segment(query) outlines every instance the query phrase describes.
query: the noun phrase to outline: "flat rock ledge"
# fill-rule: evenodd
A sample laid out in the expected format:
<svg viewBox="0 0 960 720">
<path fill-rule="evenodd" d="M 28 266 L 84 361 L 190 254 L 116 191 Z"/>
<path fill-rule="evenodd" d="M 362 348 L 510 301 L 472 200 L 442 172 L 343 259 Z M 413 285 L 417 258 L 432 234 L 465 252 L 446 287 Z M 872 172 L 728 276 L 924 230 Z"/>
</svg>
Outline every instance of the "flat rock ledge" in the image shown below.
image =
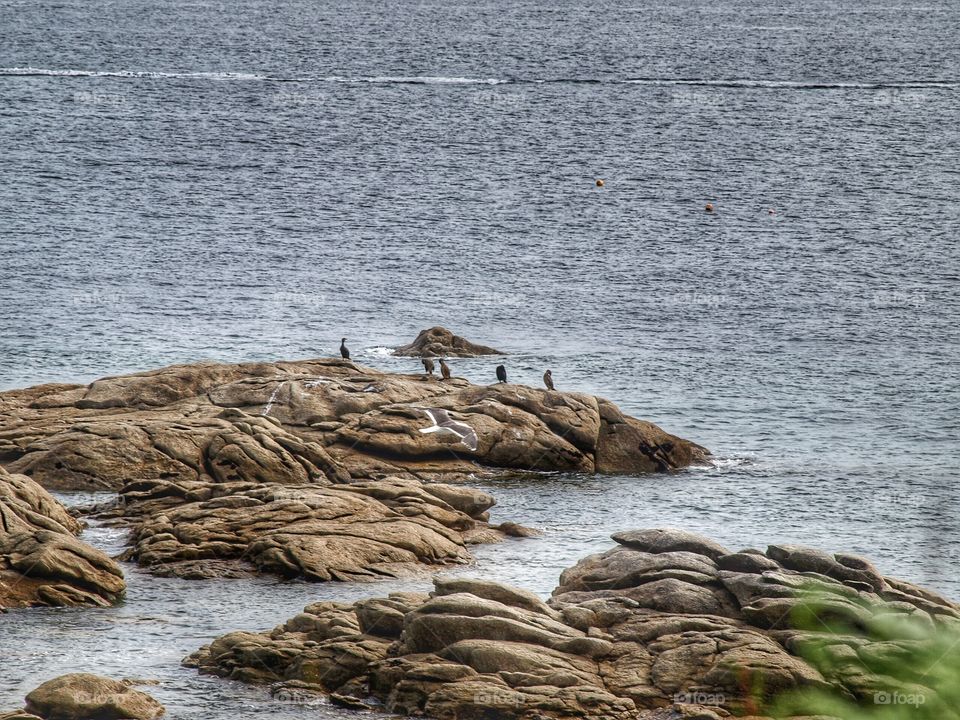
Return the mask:
<svg viewBox="0 0 960 720">
<path fill-rule="evenodd" d="M 502 355 L 506 354 L 493 348 L 473 343 L 445 328 L 440 326 L 436 326 L 431 328 L 421 331 L 413 342 L 395 349 L 393 355 L 397 356 L 418 357 L 473 357 L 487 355 Z"/>
<path fill-rule="evenodd" d="M 87 386 L 47 385 L 0 393 L 0 463 L 11 472 L 25 474 L 50 490 L 117 490 L 133 480 L 218 483 L 247 482 L 298 485 L 393 477 L 460 482 L 476 475 L 521 471 L 568 471 L 635 474 L 670 471 L 706 461 L 707 449 L 668 433 L 653 424 L 626 416 L 610 401 L 580 393 L 549 391 L 511 384 L 477 386 L 457 377 L 445 382 L 433 377 L 380 372 L 337 359 L 296 362 L 179 365 L 139 374 L 101 379 Z"/>
<path fill-rule="evenodd" d="M 27 695 L 25 709 L 0 714 L 0 720 L 155 720 L 165 713 L 164 707 L 150 695 L 132 688 L 130 683 L 86 673 L 72 673 L 55 678 L 44 683 Z"/>
<path fill-rule="evenodd" d="M 121 518 L 133 528 L 132 544 L 121 559 L 134 560 L 156 575 L 201 579 L 265 573 L 314 581 L 358 581 L 409 576 L 472 561 L 467 545 L 501 540 L 506 535 L 525 535 L 528 531 L 517 525 L 490 526 L 487 511 L 495 502 L 491 495 L 461 486 L 422 483 L 409 478 L 388 478 L 380 480 L 332 484 L 287 485 L 237 482 L 216 483 L 193 481 L 146 480 L 132 482 L 120 490 L 120 504 L 98 510 L 99 519 Z"/>
<path fill-rule="evenodd" d="M 248 682 L 269 684 L 273 695 L 306 704 L 321 695 L 342 706 L 440 718 L 594 718 L 606 720 L 746 717 L 761 718 L 770 701 L 781 692 L 802 688 L 839 689 L 851 698 L 870 698 L 886 679 L 878 675 L 891 658 L 904 657 L 917 641 L 915 631 L 898 637 L 870 631 L 875 618 L 909 618 L 932 629 L 960 627 L 960 606 L 934 593 L 883 575 L 864 558 L 789 545 L 733 552 L 708 539 L 674 529 L 618 532 L 614 549 L 585 558 L 563 573 L 549 603 L 523 590 L 488 581 L 437 577 L 432 594 L 397 593 L 354 603 L 318 602 L 268 633 L 231 632 L 183 660 L 203 672 Z M 799 608 L 816 608 L 816 621 L 845 619 L 854 630 L 849 635 L 825 634 L 818 623 L 800 622 Z M 814 644 L 837 661 L 819 670 L 803 659 Z M 935 689 L 923 687 L 920 667 L 912 690 L 924 693 L 928 707 L 943 701 Z M 955 710 L 945 709 L 944 718 L 956 718 Z"/>
<path fill-rule="evenodd" d="M 82 527 L 58 501 L 29 477 L 9 473 L 0 466 L 0 609 L 36 606 L 108 606 L 118 601 L 126 589 L 120 566 L 104 554 L 76 538 Z"/>
</svg>

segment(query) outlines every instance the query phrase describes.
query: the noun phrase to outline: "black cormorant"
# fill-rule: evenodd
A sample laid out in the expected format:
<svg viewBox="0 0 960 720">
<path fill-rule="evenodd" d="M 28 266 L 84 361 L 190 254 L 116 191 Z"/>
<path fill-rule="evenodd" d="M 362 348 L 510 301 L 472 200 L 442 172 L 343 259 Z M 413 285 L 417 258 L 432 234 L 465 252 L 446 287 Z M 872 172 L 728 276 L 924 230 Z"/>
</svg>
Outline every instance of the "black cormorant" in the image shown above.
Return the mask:
<svg viewBox="0 0 960 720">
<path fill-rule="evenodd" d="M 552 377 L 552 372 L 549 368 L 543 375 L 543 380 L 548 390 L 554 390 L 554 385 Z"/>
</svg>

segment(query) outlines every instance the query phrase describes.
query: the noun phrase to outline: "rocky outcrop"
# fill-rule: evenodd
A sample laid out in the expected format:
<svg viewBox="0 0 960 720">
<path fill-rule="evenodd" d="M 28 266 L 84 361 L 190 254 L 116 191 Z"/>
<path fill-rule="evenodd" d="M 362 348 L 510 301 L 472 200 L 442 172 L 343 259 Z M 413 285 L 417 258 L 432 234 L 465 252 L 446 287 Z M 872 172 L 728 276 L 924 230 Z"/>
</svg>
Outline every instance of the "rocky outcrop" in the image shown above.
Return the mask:
<svg viewBox="0 0 960 720">
<path fill-rule="evenodd" d="M 397 356 L 420 357 L 472 357 L 486 355 L 503 355 L 504 353 L 493 348 L 473 343 L 460 336 L 455 335 L 449 330 L 439 325 L 420 332 L 415 340 L 410 344 L 396 348 L 393 353 Z"/>
<path fill-rule="evenodd" d="M 690 533 L 663 529 L 619 533 L 613 550 L 586 558 L 564 573 L 548 604 L 527 592 L 495 583 L 461 578 L 437 578 L 431 595 L 402 593 L 352 603 L 318 602 L 269 633 L 234 632 L 224 635 L 184 660 L 186 665 L 225 677 L 271 685 L 271 692 L 293 699 L 324 693 L 339 704 L 441 718 L 600 718 L 613 720 L 671 717 L 715 719 L 731 714 L 761 717 L 775 695 L 795 689 L 837 689 L 851 697 L 870 697 L 883 682 L 874 661 L 906 651 L 917 639 L 914 632 L 871 634 L 872 617 L 896 617 L 957 630 L 960 607 L 934 593 L 882 575 L 866 559 L 786 545 L 736 552 Z M 842 661 L 823 673 L 805 660 L 804 649 L 823 641 Z M 850 621 L 850 635 L 825 634 L 825 623 L 841 617 Z M 937 701 L 937 688 L 924 688 L 929 704 Z"/>
<path fill-rule="evenodd" d="M 119 599 L 125 588 L 122 572 L 110 558 L 75 537 L 81 526 L 54 497 L 27 476 L 9 473 L 0 467 L 0 609 L 7 607 L 42 606 L 110 605 Z"/>
<path fill-rule="evenodd" d="M 423 376 L 383 373 L 340 360 L 317 360 L 296 363 L 198 364 L 99 380 L 88 386 L 45 386 L 0 394 L 0 462 L 13 472 L 26 474 L 49 489 L 118 489 L 130 481 L 158 479 L 173 482 L 316 484 L 397 476 L 418 479 L 460 480 L 472 474 L 510 470 L 639 473 L 674 470 L 706 459 L 706 449 L 665 432 L 653 424 L 625 416 L 611 402 L 581 393 L 549 391 L 508 384 L 476 386 L 462 379 L 444 381 Z"/>
<path fill-rule="evenodd" d="M 35 717 L 44 720 L 153 720 L 165 714 L 163 706 L 148 694 L 134 689 L 127 683 L 87 673 L 74 673 L 55 678 L 44 683 L 27 695 L 25 710 L 0 716 L 8 720 L 28 720 Z"/>
<path fill-rule="evenodd" d="M 502 530 L 487 525 L 487 510 L 495 503 L 491 495 L 467 488 L 396 478 L 344 484 L 296 485 L 149 480 L 133 482 L 122 489 L 120 506 L 100 512 L 101 517 L 121 516 L 134 523 L 133 545 L 123 558 L 135 560 L 156 574 L 196 578 L 238 576 L 255 571 L 316 581 L 358 581 L 402 576 L 440 566 L 470 562 L 468 543 L 494 541 L 516 532 L 509 526 Z"/>
<path fill-rule="evenodd" d="M 0 394 L 0 464 L 54 490 L 119 490 L 119 502 L 97 510 L 107 519 L 132 526 L 132 547 L 125 556 L 159 573 L 198 578 L 267 572 L 316 580 L 350 580 L 389 576 L 470 560 L 466 545 L 530 532 L 513 524 L 490 528 L 486 512 L 494 501 L 486 494 L 452 485 L 470 477 L 521 470 L 629 473 L 666 472 L 705 460 L 706 449 L 621 413 L 612 403 L 586 394 L 548 391 L 510 384 L 475 386 L 465 380 L 378 372 L 338 358 L 298 362 L 181 365 L 133 375 L 103 378 L 87 386 L 48 385 Z M 35 550 L 18 545 L 19 555 L 31 555 Z"/>
</svg>

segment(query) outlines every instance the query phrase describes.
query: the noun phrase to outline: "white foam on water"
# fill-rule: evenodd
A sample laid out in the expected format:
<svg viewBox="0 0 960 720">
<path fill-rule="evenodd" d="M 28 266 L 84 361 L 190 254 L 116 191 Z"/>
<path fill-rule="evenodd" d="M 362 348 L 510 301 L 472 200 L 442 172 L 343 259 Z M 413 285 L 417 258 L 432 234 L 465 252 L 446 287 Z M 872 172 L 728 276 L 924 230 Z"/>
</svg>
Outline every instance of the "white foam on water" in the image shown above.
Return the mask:
<svg viewBox="0 0 960 720">
<path fill-rule="evenodd" d="M 745 88 L 796 89 L 859 89 L 872 90 L 934 88 L 955 88 L 960 84 L 953 82 L 925 80 L 915 81 L 866 83 L 862 82 L 823 82 L 772 80 L 731 79 L 721 80 L 699 79 L 667 79 L 652 78 L 648 79 L 629 79 L 622 82 L 629 84 L 660 86 L 699 86 Z"/>
<path fill-rule="evenodd" d="M 126 78 L 173 78 L 196 79 L 231 80 L 264 80 L 269 78 L 263 75 L 252 73 L 196 72 L 166 72 L 117 70 L 119 71 L 104 71 L 73 69 L 52 69 L 28 67 L 14 67 L 10 68 L 0 68 L 0 76 L 40 76 L 63 77 L 103 77 Z"/>
<path fill-rule="evenodd" d="M 504 84 L 510 81 L 502 79 L 487 78 L 446 77 L 441 76 L 379 76 L 375 77 L 362 78 L 362 82 L 375 83 L 420 84 L 446 84 L 465 85 L 478 84 L 491 85 Z"/>
<path fill-rule="evenodd" d="M 393 357 L 394 348 L 383 346 L 376 346 L 363 350 L 360 354 L 378 357 Z"/>
<path fill-rule="evenodd" d="M 753 464 L 753 459 L 744 457 L 711 457 L 703 464 L 690 465 L 690 469 L 714 470 L 727 470 Z"/>
</svg>

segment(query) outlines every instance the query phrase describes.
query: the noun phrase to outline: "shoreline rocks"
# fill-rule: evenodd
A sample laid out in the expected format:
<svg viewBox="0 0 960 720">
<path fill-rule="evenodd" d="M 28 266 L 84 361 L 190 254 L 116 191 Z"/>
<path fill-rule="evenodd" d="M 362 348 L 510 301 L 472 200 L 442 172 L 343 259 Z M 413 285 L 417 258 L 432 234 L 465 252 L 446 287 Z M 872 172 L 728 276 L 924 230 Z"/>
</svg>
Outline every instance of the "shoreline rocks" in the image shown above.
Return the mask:
<svg viewBox="0 0 960 720">
<path fill-rule="evenodd" d="M 122 572 L 117 564 L 103 553 L 77 539 L 81 526 L 54 497 L 28 477 L 9 473 L 0 466 L 0 609 L 33 606 L 106 606 L 116 603 L 122 596 L 125 586 Z"/>
<path fill-rule="evenodd" d="M 517 534 L 514 528 L 489 526 L 487 510 L 496 502 L 492 496 L 472 489 L 396 478 L 343 484 L 303 485 L 179 482 L 147 480 L 130 483 L 120 491 L 120 506 L 100 511 L 100 518 L 121 517 L 133 526 L 133 542 L 121 559 L 136 561 L 154 574 L 195 579 L 242 576 L 257 572 L 316 581 L 360 581 L 409 576 L 440 567 L 471 562 L 468 544 L 499 541 L 507 534 Z"/>
<path fill-rule="evenodd" d="M 71 673 L 47 681 L 26 695 L 25 709 L 0 715 L 0 720 L 155 720 L 165 713 L 164 707 L 148 694 L 130 687 L 131 683 L 85 673 Z"/>
<path fill-rule="evenodd" d="M 13 473 L 23 473 L 50 490 L 116 490 L 131 481 L 144 480 L 302 484 L 401 477 L 419 480 L 460 481 L 477 473 L 491 475 L 511 471 L 558 471 L 636 474 L 668 472 L 706 461 L 709 450 L 624 414 L 609 401 L 582 393 L 551 391 L 510 384 L 478 386 L 459 378 L 443 381 L 425 376 L 381 372 L 336 359 L 295 362 L 180 365 L 128 376 L 104 378 L 85 386 L 44 386 L 0 394 L 0 463 Z"/>
<path fill-rule="evenodd" d="M 396 348 L 393 352 L 393 356 L 420 357 L 473 357 L 487 355 L 506 355 L 503 352 L 490 347 L 473 343 L 460 336 L 455 335 L 449 330 L 439 325 L 420 332 L 417 337 L 412 343 Z"/>
<path fill-rule="evenodd" d="M 85 511 L 131 529 L 130 547 L 121 558 L 136 561 L 156 574 L 192 578 L 235 577 L 260 572 L 319 581 L 377 579 L 471 561 L 467 546 L 533 532 L 510 522 L 493 528 L 488 522 L 492 496 L 460 485 L 471 478 L 546 471 L 637 474 L 673 471 L 707 459 L 709 451 L 645 421 L 626 416 L 609 401 L 582 393 L 550 391 L 512 384 L 474 385 L 463 379 L 382 372 L 335 358 L 291 362 L 224 364 L 206 362 L 100 379 L 86 386 L 57 384 L 0 393 L 0 467 L 52 490 L 117 490 L 117 502 Z M 33 556 L 38 548 L 11 544 L 8 555 Z M 50 602 L 75 601 L 62 587 Z M 441 335 L 464 350 L 479 348 Z"/>
<path fill-rule="evenodd" d="M 294 697 L 324 695 L 348 706 L 439 718 L 496 716 L 506 718 L 601 718 L 605 720 L 668 717 L 719 718 L 734 714 L 761 718 L 770 701 L 781 692 L 799 689 L 836 689 L 851 697 L 870 697 L 884 680 L 874 660 L 907 651 L 917 640 L 915 633 L 871 635 L 871 613 L 957 630 L 960 626 L 960 606 L 926 590 L 880 574 L 866 559 L 791 546 L 733 552 L 706 538 L 670 529 L 618 532 L 614 549 L 585 558 L 564 572 L 548 603 L 528 592 L 489 581 L 437 577 L 432 594 L 397 593 L 354 603 L 318 602 L 269 633 L 230 632 L 183 660 L 204 673 L 271 686 L 271 693 Z M 804 650 L 828 638 L 830 651 L 845 660 L 826 669 L 813 667 L 805 660 Z M 851 619 L 849 634 L 826 634 L 821 623 L 840 618 Z M 814 613 L 819 622 L 804 625 L 799 609 Z M 935 689 L 923 688 L 929 704 L 938 701 Z"/>
</svg>

